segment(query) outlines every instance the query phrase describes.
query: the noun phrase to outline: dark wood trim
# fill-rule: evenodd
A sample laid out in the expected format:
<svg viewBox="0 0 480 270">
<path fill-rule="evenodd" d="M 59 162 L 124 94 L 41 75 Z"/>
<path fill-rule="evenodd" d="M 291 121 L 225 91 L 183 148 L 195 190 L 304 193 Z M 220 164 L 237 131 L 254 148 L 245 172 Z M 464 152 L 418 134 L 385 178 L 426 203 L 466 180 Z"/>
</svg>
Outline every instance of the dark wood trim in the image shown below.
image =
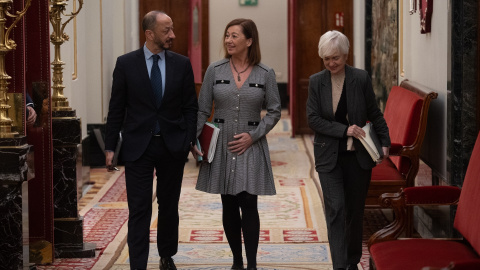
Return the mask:
<svg viewBox="0 0 480 270">
<path fill-rule="evenodd" d="M 296 108 L 296 93 L 295 89 L 296 83 L 296 60 L 295 62 L 296 56 L 295 38 L 296 36 L 296 0 L 289 0 L 288 3 L 288 63 L 288 90 L 290 98 L 289 110 L 291 117 L 292 133 L 292 137 L 296 136 L 295 135 L 297 122 L 295 118 Z"/>
<path fill-rule="evenodd" d="M 476 58 L 477 56 L 477 67 L 476 65 L 477 73 L 477 80 L 476 84 L 477 88 L 477 94 L 476 99 L 477 97 L 476 108 L 476 126 L 477 134 L 480 130 L 480 16 L 478 16 L 480 13 L 480 4 L 477 3 L 477 53 Z"/>
<path fill-rule="evenodd" d="M 372 41 L 372 0 L 366 0 L 365 17 L 365 60 L 364 58 L 365 64 L 365 69 L 370 75 L 371 77 L 372 73 L 371 61 Z"/>
<path fill-rule="evenodd" d="M 202 0 L 201 7 L 202 13 L 201 17 L 202 16 L 201 20 L 202 20 L 201 26 L 202 36 L 201 38 L 202 42 L 202 82 L 207 69 L 210 63 L 209 54 L 209 0 Z"/>
<path fill-rule="evenodd" d="M 289 62 L 288 66 L 289 76 L 290 112 L 292 124 L 292 135 L 312 133 L 307 121 L 305 110 L 305 105 L 308 98 L 308 91 L 309 77 L 314 74 L 324 69 L 322 61 L 319 57 L 317 46 L 320 36 L 329 30 L 337 30 L 343 32 L 349 39 L 351 44 L 350 49 L 350 56 L 353 56 L 353 4 L 352 0 L 329 1 L 323 0 L 310 0 L 300 1 L 288 0 L 288 22 Z M 344 12 L 344 26 L 336 25 L 335 14 L 338 12 Z M 349 57 L 347 63 L 351 65 L 353 62 L 353 57 Z M 312 13 L 312 10 L 317 10 L 317 13 Z"/>
<path fill-rule="evenodd" d="M 143 0 L 139 2 L 139 21 L 140 25 L 139 40 L 139 47 L 144 45 L 145 37 L 143 30 L 141 28 L 141 22 L 144 15 L 150 11 L 155 10 L 163 11 L 171 17 L 173 21 L 175 29 L 175 35 L 176 37 L 174 41 L 172 51 L 188 57 L 188 45 L 191 14 L 190 9 L 190 0 Z"/>
<path fill-rule="evenodd" d="M 142 28 L 142 21 L 145 14 L 144 11 L 146 8 L 146 6 L 145 1 L 138 1 L 138 8 L 139 12 L 138 16 L 139 26 L 139 40 L 138 47 L 140 48 L 145 42 L 145 37 L 144 32 Z"/>
</svg>

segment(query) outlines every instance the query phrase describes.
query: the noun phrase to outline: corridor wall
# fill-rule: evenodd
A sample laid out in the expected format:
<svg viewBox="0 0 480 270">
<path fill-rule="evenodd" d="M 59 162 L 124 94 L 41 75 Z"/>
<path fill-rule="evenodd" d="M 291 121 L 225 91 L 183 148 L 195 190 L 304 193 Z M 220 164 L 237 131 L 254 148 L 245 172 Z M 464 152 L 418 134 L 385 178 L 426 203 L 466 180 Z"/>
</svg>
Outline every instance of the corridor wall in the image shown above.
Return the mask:
<svg viewBox="0 0 480 270">
<path fill-rule="evenodd" d="M 210 46 L 210 63 L 223 58 L 222 43 L 222 36 L 227 23 L 236 18 L 247 18 L 251 19 L 256 23 L 259 33 L 260 45 L 262 56 L 262 62 L 274 69 L 276 74 L 278 83 L 286 83 L 288 80 L 287 62 L 288 58 L 287 51 L 287 0 L 266 0 L 258 1 L 258 6 L 240 6 L 238 1 L 210 0 L 209 3 L 210 24 L 209 29 L 210 38 L 209 42 Z"/>
<path fill-rule="evenodd" d="M 431 103 L 427 129 L 422 149 L 421 157 L 433 170 L 434 176 L 439 177 L 442 182 L 447 180 L 446 166 L 447 132 L 447 87 L 449 75 L 448 70 L 449 38 L 448 40 L 449 1 L 435 1 L 433 7 L 431 32 L 426 34 L 420 34 L 420 17 L 418 12 L 411 15 L 409 13 L 409 5 L 410 1 L 403 0 L 398 2 L 403 6 L 403 13 L 401 15 L 400 24 L 403 20 L 403 42 L 398 46 L 403 46 L 403 50 L 400 50 L 400 55 L 403 59 L 403 66 L 399 67 L 399 76 L 400 80 L 407 79 L 421 84 L 435 90 L 438 94 L 438 99 Z"/>
<path fill-rule="evenodd" d="M 75 20 L 66 25 L 65 31 L 71 38 L 61 46 L 62 59 L 65 63 L 64 70 L 64 83 L 65 87 L 64 94 L 68 99 L 71 107 L 77 111 L 77 116 L 82 119 L 82 140 L 87 136 L 87 123 L 104 123 L 108 112 L 108 104 L 110 97 L 113 70 L 117 57 L 127 52 L 139 48 L 138 39 L 138 0 L 101 0 L 97 1 L 84 1 L 84 6 Z M 67 11 L 72 11 L 74 1 L 68 1 Z"/>
</svg>

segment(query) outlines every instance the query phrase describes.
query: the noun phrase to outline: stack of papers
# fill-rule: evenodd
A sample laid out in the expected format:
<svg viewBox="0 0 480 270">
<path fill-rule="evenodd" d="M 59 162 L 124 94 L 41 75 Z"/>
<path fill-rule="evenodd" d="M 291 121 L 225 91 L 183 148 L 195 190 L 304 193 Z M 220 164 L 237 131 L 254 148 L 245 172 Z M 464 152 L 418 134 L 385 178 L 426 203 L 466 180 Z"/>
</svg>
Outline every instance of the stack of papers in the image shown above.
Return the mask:
<svg viewBox="0 0 480 270">
<path fill-rule="evenodd" d="M 360 141 L 366 149 L 372 158 L 376 163 L 380 162 L 383 157 L 383 151 L 380 140 L 379 140 L 371 122 L 368 122 L 362 129 L 365 131 L 366 135 L 365 137 L 360 137 Z"/>
</svg>

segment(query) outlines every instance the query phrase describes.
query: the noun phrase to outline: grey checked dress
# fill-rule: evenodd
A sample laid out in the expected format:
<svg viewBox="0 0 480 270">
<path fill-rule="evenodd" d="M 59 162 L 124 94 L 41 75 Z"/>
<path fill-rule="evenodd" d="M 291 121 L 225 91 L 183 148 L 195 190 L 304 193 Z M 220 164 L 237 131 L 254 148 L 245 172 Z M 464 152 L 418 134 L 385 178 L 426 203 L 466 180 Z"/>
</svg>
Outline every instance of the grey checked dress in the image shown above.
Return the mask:
<svg viewBox="0 0 480 270">
<path fill-rule="evenodd" d="M 252 71 L 240 89 L 236 87 L 235 79 L 230 69 L 229 59 L 223 59 L 210 65 L 207 69 L 199 97 L 199 106 L 197 130 L 197 137 L 201 132 L 204 124 L 210 116 L 213 104 L 215 104 L 213 121 L 217 122 L 220 132 L 214 159 L 211 163 L 202 162 L 199 173 L 196 189 L 202 191 L 210 193 L 235 195 L 243 191 L 256 195 L 272 195 L 276 194 L 268 146 L 265 135 L 274 127 L 281 117 L 281 103 L 274 71 L 261 63 L 253 67 Z M 254 143 L 241 155 L 229 151 L 227 143 L 233 140 L 233 135 L 248 132 Z M 267 112 L 265 116 L 261 118 L 262 105 L 266 107 Z"/>
</svg>

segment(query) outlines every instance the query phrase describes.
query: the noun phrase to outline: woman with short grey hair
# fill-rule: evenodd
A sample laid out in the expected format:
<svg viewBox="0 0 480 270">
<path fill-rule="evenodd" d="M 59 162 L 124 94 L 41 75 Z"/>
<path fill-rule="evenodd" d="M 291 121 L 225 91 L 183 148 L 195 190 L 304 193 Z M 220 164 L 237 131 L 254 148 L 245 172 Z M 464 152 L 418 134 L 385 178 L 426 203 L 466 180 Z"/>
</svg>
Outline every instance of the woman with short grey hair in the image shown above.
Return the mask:
<svg viewBox="0 0 480 270">
<path fill-rule="evenodd" d="M 319 175 L 324 200 L 325 212 L 332 261 L 334 269 L 356 269 L 362 254 L 363 215 L 366 197 L 371 177 L 371 170 L 376 164 L 360 141 L 359 137 L 364 137 L 365 133 L 362 127 L 366 125 L 367 121 L 372 122 L 380 140 L 385 157 L 389 155 L 390 140 L 388 128 L 382 113 L 378 107 L 368 72 L 347 65 L 349 46 L 348 38 L 343 34 L 337 31 L 327 31 L 320 39 L 318 46 L 319 55 L 322 59 L 326 69 L 310 77 L 307 104 L 307 117 L 310 128 L 315 132 L 314 145 L 315 168 Z"/>
</svg>

